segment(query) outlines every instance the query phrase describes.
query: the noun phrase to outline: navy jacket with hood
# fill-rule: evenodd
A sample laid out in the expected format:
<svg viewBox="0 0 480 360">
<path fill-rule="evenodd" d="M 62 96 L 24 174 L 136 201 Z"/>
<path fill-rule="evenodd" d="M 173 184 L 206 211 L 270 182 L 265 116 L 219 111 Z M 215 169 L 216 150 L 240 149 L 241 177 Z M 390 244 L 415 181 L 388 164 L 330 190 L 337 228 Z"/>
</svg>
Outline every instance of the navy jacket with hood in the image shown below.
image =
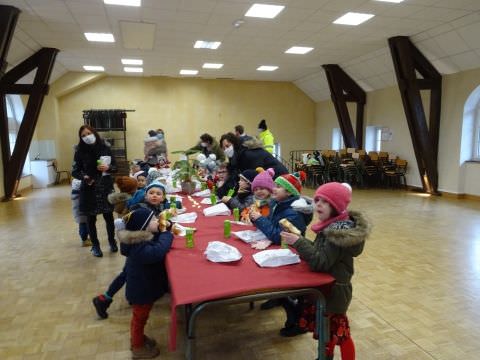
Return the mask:
<svg viewBox="0 0 480 360">
<path fill-rule="evenodd" d="M 147 231 L 135 231 L 121 230 L 117 232 L 120 243 L 121 254 L 127 257 L 125 264 L 126 280 L 126 297 L 130 304 L 151 304 L 163 295 L 168 289 L 168 282 L 166 274 L 164 259 L 171 246 L 173 239 L 173 234 L 170 232 L 154 233 Z"/>
</svg>

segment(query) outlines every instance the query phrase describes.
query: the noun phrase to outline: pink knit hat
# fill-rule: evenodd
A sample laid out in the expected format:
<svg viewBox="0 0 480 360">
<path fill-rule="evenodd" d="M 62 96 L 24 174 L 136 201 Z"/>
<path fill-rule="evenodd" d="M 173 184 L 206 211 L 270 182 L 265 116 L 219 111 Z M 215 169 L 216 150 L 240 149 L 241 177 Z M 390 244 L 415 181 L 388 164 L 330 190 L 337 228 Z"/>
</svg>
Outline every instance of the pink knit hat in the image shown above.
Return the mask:
<svg viewBox="0 0 480 360">
<path fill-rule="evenodd" d="M 346 212 L 348 206 L 351 201 L 352 194 L 352 190 L 351 186 L 347 183 L 330 182 L 322 185 L 316 190 L 314 197 L 315 201 L 316 199 L 321 198 L 328 202 L 337 212 L 339 214 Z"/>
<path fill-rule="evenodd" d="M 269 169 L 261 171 L 254 179 L 251 184 L 251 187 L 253 191 L 258 187 L 262 187 L 268 189 L 271 193 L 273 190 L 274 185 L 273 178 L 273 177 L 275 173 L 273 168 L 269 168 Z"/>
</svg>

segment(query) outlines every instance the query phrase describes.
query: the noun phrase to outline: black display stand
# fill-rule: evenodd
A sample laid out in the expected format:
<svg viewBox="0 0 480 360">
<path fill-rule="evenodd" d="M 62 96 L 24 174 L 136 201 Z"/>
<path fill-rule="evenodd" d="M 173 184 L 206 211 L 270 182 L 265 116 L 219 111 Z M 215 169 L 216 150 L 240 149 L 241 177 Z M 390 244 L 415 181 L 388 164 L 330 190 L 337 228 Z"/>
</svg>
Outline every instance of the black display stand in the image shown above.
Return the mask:
<svg viewBox="0 0 480 360">
<path fill-rule="evenodd" d="M 110 144 L 113 155 L 118 159 L 127 159 L 126 128 L 126 112 L 136 111 L 135 110 L 113 109 L 93 109 L 91 110 L 84 110 L 83 113 L 84 123 L 89 125 L 95 128 L 102 138 Z"/>
</svg>

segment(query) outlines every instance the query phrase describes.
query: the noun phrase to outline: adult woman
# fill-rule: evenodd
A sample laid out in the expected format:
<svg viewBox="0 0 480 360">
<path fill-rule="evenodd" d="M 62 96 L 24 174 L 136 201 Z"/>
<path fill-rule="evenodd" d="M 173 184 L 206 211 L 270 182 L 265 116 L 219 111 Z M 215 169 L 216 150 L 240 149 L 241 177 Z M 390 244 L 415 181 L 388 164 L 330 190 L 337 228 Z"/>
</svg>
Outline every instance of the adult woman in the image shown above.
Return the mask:
<svg viewBox="0 0 480 360">
<path fill-rule="evenodd" d="M 113 186 L 113 180 L 109 173 L 116 172 L 116 162 L 113 156 L 109 145 L 107 145 L 94 128 L 88 125 L 82 125 L 78 131 L 79 141 L 74 157 L 72 172 L 72 176 L 77 179 L 81 180 L 79 209 L 81 213 L 87 216 L 87 222 L 89 234 L 92 242 L 92 254 L 97 257 L 102 257 L 103 255 L 97 235 L 96 224 L 96 214 L 102 214 L 105 220 L 109 243 L 111 252 L 117 252 L 118 248 L 114 236 L 114 230 L 113 207 L 107 200 L 107 195 L 114 191 Z"/>
<path fill-rule="evenodd" d="M 207 158 L 211 153 L 215 154 L 216 158 L 219 162 L 225 162 L 225 156 L 218 143 L 216 139 L 209 134 L 205 133 L 200 136 L 200 142 L 195 146 L 187 150 L 187 154 L 193 153 L 199 151 L 201 151 Z"/>
<path fill-rule="evenodd" d="M 256 169 L 257 167 L 261 167 L 265 169 L 273 168 L 275 172 L 275 178 L 283 174 L 287 174 L 288 172 L 287 168 L 279 161 L 263 148 L 262 144 L 256 139 L 247 140 L 241 144 L 238 138 L 232 133 L 228 133 L 221 136 L 220 144 L 225 154 L 229 159 L 229 170 L 230 174 L 238 174 L 247 169 Z"/>
</svg>

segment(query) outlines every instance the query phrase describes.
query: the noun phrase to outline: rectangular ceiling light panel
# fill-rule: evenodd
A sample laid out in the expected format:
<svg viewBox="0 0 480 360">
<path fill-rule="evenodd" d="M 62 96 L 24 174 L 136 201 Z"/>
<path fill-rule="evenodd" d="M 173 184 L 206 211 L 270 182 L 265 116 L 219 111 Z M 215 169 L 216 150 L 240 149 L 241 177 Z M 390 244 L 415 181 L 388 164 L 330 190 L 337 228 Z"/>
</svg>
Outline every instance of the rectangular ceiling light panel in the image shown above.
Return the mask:
<svg viewBox="0 0 480 360">
<path fill-rule="evenodd" d="M 104 3 L 108 5 L 116 5 L 129 6 L 133 6 L 137 7 L 141 6 L 141 0 L 104 0 Z"/>
<path fill-rule="evenodd" d="M 278 69 L 278 66 L 270 66 L 262 65 L 257 68 L 257 71 L 274 71 Z"/>
<path fill-rule="evenodd" d="M 194 47 L 195 48 L 215 49 L 219 49 L 218 48 L 221 44 L 221 42 L 215 41 L 205 41 L 199 40 L 195 42 Z"/>
<path fill-rule="evenodd" d="M 276 17 L 285 7 L 286 6 L 276 5 L 261 4 L 255 3 L 257 4 L 253 4 L 245 14 L 245 16 L 250 17 L 266 18 L 271 19 Z"/>
<path fill-rule="evenodd" d="M 85 65 L 83 67 L 85 71 L 101 72 L 105 71 L 104 67 L 103 66 Z"/>
<path fill-rule="evenodd" d="M 180 70 L 180 75 L 196 75 L 198 74 L 198 70 L 191 70 L 187 69 L 184 69 Z"/>
<path fill-rule="evenodd" d="M 143 65 L 143 60 L 141 59 L 121 59 L 121 63 L 124 65 Z"/>
<path fill-rule="evenodd" d="M 294 46 L 285 51 L 285 53 L 292 54 L 304 54 L 308 53 L 314 49 L 311 47 L 304 47 L 298 46 Z"/>
<path fill-rule="evenodd" d="M 113 34 L 109 33 L 91 33 L 88 32 L 84 33 L 85 36 L 88 41 L 97 42 L 115 42 L 115 40 Z"/>
<path fill-rule="evenodd" d="M 223 64 L 215 63 L 204 63 L 202 67 L 206 69 L 221 69 L 223 66 Z"/>
<path fill-rule="evenodd" d="M 143 68 L 139 67 L 124 67 L 124 71 L 126 72 L 135 73 L 143 73 Z"/>
<path fill-rule="evenodd" d="M 351 25 L 355 26 L 360 24 L 370 19 L 376 15 L 371 14 L 357 13 L 353 12 L 349 12 L 337 19 L 333 22 L 334 24 Z"/>
</svg>

